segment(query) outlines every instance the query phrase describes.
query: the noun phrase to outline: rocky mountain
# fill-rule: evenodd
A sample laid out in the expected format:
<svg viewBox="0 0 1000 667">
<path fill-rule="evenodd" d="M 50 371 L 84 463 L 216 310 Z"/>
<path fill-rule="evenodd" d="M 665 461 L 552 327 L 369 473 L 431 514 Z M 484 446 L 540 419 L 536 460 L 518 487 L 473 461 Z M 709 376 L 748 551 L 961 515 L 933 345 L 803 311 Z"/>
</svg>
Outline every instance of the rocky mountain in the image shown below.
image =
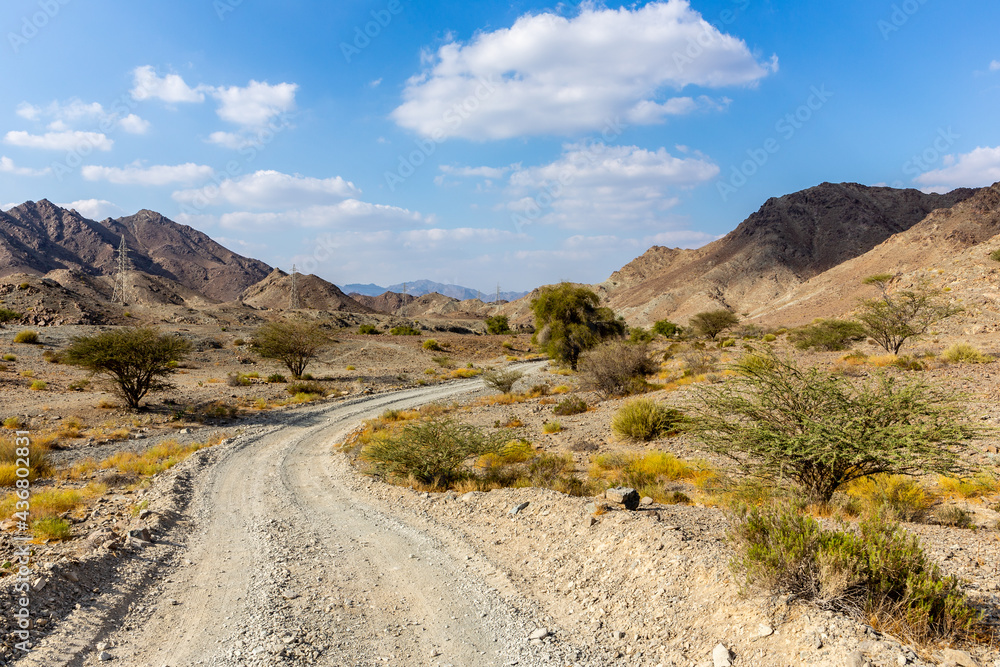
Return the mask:
<svg viewBox="0 0 1000 667">
<path fill-rule="evenodd" d="M 770 200 L 725 237 L 698 249 L 688 250 L 654 247 L 597 286 L 609 305 L 632 323 L 646 325 L 663 318 L 683 321 L 699 311 L 726 308 L 742 313 L 755 311 L 775 301 L 802 283 L 868 251 L 893 236 L 910 229 L 937 209 L 948 209 L 973 196 L 977 190 L 961 189 L 942 195 L 849 183 L 825 184 Z"/>
<path fill-rule="evenodd" d="M 131 216 L 94 222 L 72 210 L 63 209 L 44 199 L 38 202 L 27 202 L 0 214 L 0 276 L 16 273 L 42 275 L 57 270 L 68 270 L 90 275 L 113 275 L 117 270 L 117 249 L 124 236 L 133 268 L 143 273 L 168 279 L 209 298 L 220 301 L 233 300 L 247 288 L 263 279 L 270 271 L 270 267 L 262 262 L 236 254 L 195 229 L 172 221 L 153 211 L 143 210 Z"/>
<path fill-rule="evenodd" d="M 355 292 L 351 292 L 348 296 L 358 302 L 375 311 L 386 314 L 394 314 L 398 312 L 405 306 L 418 298 L 409 294 L 402 294 L 389 291 L 385 291 L 376 296 Z"/>
<path fill-rule="evenodd" d="M 342 292 L 337 286 L 311 274 L 307 275 L 296 274 L 296 288 L 298 295 L 298 308 L 304 308 L 332 312 L 343 312 L 369 314 L 374 313 L 373 309 L 359 303 Z M 261 309 L 283 310 L 291 307 L 292 277 L 279 269 L 274 269 L 265 279 L 247 289 L 243 294 L 241 300 L 244 304 Z"/>
<path fill-rule="evenodd" d="M 388 291 L 399 293 L 404 293 L 417 297 L 435 293 L 450 297 L 461 301 L 475 299 L 479 299 L 484 302 L 492 302 L 496 300 L 496 291 L 488 292 L 483 292 L 470 288 L 457 285 L 445 284 L 427 280 L 420 280 L 412 282 L 401 283 L 384 288 L 374 284 L 350 284 L 342 286 L 343 290 L 349 293 L 355 293 L 365 296 L 378 296 Z M 524 297 L 528 292 L 508 292 L 500 291 L 500 301 L 512 301 Z"/>
</svg>

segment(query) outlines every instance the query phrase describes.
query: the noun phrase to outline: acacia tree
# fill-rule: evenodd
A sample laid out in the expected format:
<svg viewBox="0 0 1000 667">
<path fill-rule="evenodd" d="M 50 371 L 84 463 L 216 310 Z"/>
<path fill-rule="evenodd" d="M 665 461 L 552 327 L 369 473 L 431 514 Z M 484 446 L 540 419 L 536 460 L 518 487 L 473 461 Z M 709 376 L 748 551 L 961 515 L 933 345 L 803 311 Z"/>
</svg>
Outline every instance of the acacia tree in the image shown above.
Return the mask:
<svg viewBox="0 0 1000 667">
<path fill-rule="evenodd" d="M 700 333 L 712 339 L 716 339 L 717 335 L 739 323 L 739 317 L 730 311 L 723 309 L 719 310 L 703 312 L 695 315 L 689 320 L 689 326 L 693 327 Z"/>
<path fill-rule="evenodd" d="M 706 448 L 733 459 L 744 473 L 773 482 L 792 480 L 814 501 L 827 502 L 838 488 L 852 480 L 881 473 L 915 475 L 931 472 L 947 474 L 964 470 L 960 455 L 969 440 L 984 434 L 984 429 L 968 420 L 958 396 L 923 383 L 883 375 L 855 380 L 815 368 L 800 369 L 795 363 L 770 354 L 749 356 L 734 366 L 737 375 L 720 386 L 700 387 L 690 409 L 692 433 Z"/>
<path fill-rule="evenodd" d="M 269 322 L 256 329 L 250 348 L 264 358 L 276 359 L 282 362 L 296 380 L 302 377 L 309 362 L 315 358 L 321 350 L 330 344 L 330 338 L 314 323 L 298 321 L 282 321 L 278 322 Z"/>
<path fill-rule="evenodd" d="M 592 290 L 566 283 L 544 287 L 530 305 L 535 316 L 536 330 L 532 340 L 543 347 L 550 357 L 568 364 L 575 371 L 582 352 L 595 346 L 603 340 L 624 335 L 626 327 L 624 321 L 616 318 L 611 308 L 600 307 L 600 298 Z"/>
<path fill-rule="evenodd" d="M 129 408 L 139 411 L 141 399 L 149 392 L 162 390 L 172 387 L 163 378 L 173 373 L 177 362 L 182 360 L 191 348 L 190 343 L 177 335 L 162 334 L 150 327 L 125 327 L 90 336 L 75 336 L 63 356 L 65 363 L 86 368 L 95 373 L 107 375 L 113 382 Z"/>
<path fill-rule="evenodd" d="M 907 340 L 924 334 L 932 325 L 963 310 L 945 298 L 943 290 L 931 287 L 923 281 L 914 290 L 901 290 L 890 292 L 889 285 L 895 276 L 888 274 L 880 274 L 866 278 L 862 283 L 876 286 L 880 293 L 878 297 L 861 301 L 858 319 L 864 324 L 867 334 L 889 353 L 897 354 Z"/>
</svg>

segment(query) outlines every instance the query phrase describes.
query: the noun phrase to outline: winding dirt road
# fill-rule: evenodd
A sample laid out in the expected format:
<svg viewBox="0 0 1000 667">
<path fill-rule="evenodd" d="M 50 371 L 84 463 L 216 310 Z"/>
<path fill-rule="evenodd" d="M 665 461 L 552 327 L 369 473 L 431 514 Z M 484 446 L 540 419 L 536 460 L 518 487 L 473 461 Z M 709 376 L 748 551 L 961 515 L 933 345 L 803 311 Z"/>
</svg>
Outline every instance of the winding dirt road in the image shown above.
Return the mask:
<svg viewBox="0 0 1000 667">
<path fill-rule="evenodd" d="M 185 514 L 164 541 L 141 552 L 141 567 L 123 575 L 117 600 L 80 609 L 19 664 L 56 666 L 112 663 L 155 667 L 197 665 L 523 665 L 575 659 L 579 653 L 571 646 L 543 649 L 527 640 L 535 626 L 532 602 L 517 595 L 474 547 L 395 508 L 380 506 L 363 492 L 371 482 L 359 481 L 342 456 L 331 456 L 331 447 L 363 420 L 387 410 L 446 400 L 481 389 L 479 379 L 436 387 L 396 392 L 269 416 L 217 450 L 192 477 L 192 498 Z"/>
</svg>

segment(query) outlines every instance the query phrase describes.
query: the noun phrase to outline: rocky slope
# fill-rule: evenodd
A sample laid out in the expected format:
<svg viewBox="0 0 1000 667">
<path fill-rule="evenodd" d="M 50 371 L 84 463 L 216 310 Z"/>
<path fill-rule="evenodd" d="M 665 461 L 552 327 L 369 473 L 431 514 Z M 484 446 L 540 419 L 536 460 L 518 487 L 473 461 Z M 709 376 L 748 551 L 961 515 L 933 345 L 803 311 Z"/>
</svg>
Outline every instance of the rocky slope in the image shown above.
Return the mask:
<svg viewBox="0 0 1000 667">
<path fill-rule="evenodd" d="M 359 303 L 342 292 L 337 286 L 311 274 L 307 275 L 298 274 L 296 278 L 299 297 L 298 307 L 330 312 L 375 313 L 373 309 Z M 255 308 L 277 310 L 291 308 L 292 276 L 276 268 L 265 278 L 245 291 L 241 298 L 242 302 Z"/>
<path fill-rule="evenodd" d="M 143 210 L 131 216 L 97 222 L 83 217 L 74 210 L 63 209 L 44 199 L 38 202 L 27 202 L 0 214 L 0 275 L 19 273 L 42 275 L 55 270 L 69 270 L 91 275 L 113 275 L 117 269 L 117 249 L 123 236 L 130 251 L 129 256 L 134 268 L 146 274 L 168 279 L 217 301 L 229 301 L 266 276 L 271 268 L 258 260 L 247 258 L 230 251 L 195 229 L 174 222 L 153 211 Z"/>
<path fill-rule="evenodd" d="M 692 314 L 708 309 L 728 308 L 740 313 L 761 309 L 805 281 L 866 252 L 887 239 L 916 225 L 935 209 L 948 209 L 972 196 L 977 191 L 966 188 L 941 195 L 848 183 L 826 184 L 770 200 L 725 237 L 694 251 L 654 247 L 597 286 L 610 305 L 634 324 L 647 325 L 664 317 L 684 322 Z"/>
</svg>

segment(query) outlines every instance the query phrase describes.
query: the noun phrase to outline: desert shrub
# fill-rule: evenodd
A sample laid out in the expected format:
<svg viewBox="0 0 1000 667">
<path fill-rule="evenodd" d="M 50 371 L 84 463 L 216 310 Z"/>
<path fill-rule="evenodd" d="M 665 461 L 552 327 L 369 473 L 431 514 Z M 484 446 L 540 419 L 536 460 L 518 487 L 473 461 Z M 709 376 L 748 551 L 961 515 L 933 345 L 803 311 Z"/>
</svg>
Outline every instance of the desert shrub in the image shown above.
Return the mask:
<svg viewBox="0 0 1000 667">
<path fill-rule="evenodd" d="M 428 339 L 423 342 L 422 347 L 423 349 L 431 351 L 440 351 L 443 349 L 441 347 L 435 339 Z"/>
<path fill-rule="evenodd" d="M 730 311 L 722 309 L 720 310 L 703 312 L 695 315 L 690 319 L 689 324 L 692 327 L 702 335 L 711 339 L 715 339 L 718 335 L 726 330 L 735 326 L 739 323 L 739 317 Z"/>
<path fill-rule="evenodd" d="M 20 467 L 17 460 L 25 458 L 17 454 L 24 454 L 23 447 L 17 446 L 16 440 L 12 437 L 0 439 L 0 467 L 3 471 L 0 475 L 0 486 L 12 486 L 17 478 L 16 473 L 16 468 Z M 28 449 L 28 457 L 29 481 L 50 474 L 52 470 L 48 456 L 49 448 L 43 444 L 33 441 Z"/>
<path fill-rule="evenodd" d="M 588 405 L 582 398 L 576 397 L 569 397 L 559 402 L 553 409 L 554 414 L 561 416 L 567 416 L 585 413 L 588 409 Z"/>
<path fill-rule="evenodd" d="M 681 328 L 676 324 L 667 320 L 660 320 L 653 325 L 652 330 L 655 333 L 667 337 L 672 337 L 681 332 Z"/>
<path fill-rule="evenodd" d="M 981 352 L 972 345 L 965 343 L 956 343 L 947 348 L 941 355 L 945 360 L 954 363 L 988 363 L 994 360 L 993 358 Z"/>
<path fill-rule="evenodd" d="M 488 386 L 504 394 L 510 394 L 514 386 L 523 376 L 523 372 L 513 369 L 490 369 L 482 373 L 483 382 Z"/>
<path fill-rule="evenodd" d="M 960 456 L 969 441 L 984 432 L 981 426 L 969 420 L 958 395 L 918 382 L 881 374 L 857 380 L 816 368 L 800 369 L 793 361 L 780 359 L 769 352 L 750 364 L 745 360 L 734 367 L 737 375 L 719 386 L 699 386 L 691 408 L 695 416 L 690 429 L 703 446 L 735 461 L 745 474 L 770 481 L 795 481 L 814 502 L 827 503 L 840 486 L 860 478 L 882 473 L 914 475 L 932 471 L 943 475 L 962 468 Z"/>
<path fill-rule="evenodd" d="M 965 499 L 980 498 L 1000 491 L 1000 480 L 993 474 L 983 471 L 971 477 L 959 478 L 943 476 L 938 478 L 938 483 L 942 492 L 960 497 Z"/>
<path fill-rule="evenodd" d="M 681 353 L 680 358 L 684 365 L 683 375 L 686 377 L 696 376 L 715 371 L 720 358 L 709 349 L 701 347 L 694 347 Z"/>
<path fill-rule="evenodd" d="M 543 433 L 550 434 L 560 433 L 563 429 L 562 425 L 557 421 L 550 422 L 545 422 L 542 427 Z"/>
<path fill-rule="evenodd" d="M 47 383 L 41 380 L 34 380 L 30 386 L 30 390 L 35 391 L 43 391 L 47 389 Z"/>
<path fill-rule="evenodd" d="M 44 350 L 42 354 L 42 359 L 49 363 L 56 364 L 61 363 L 62 359 L 61 353 L 51 350 Z"/>
<path fill-rule="evenodd" d="M 604 397 L 622 396 L 643 391 L 646 386 L 645 377 L 657 371 L 658 365 L 650 357 L 648 347 L 644 344 L 631 344 L 620 341 L 615 341 L 600 346 L 584 354 L 580 362 L 582 380 L 585 386 L 595 390 Z"/>
<path fill-rule="evenodd" d="M 954 638 L 973 632 L 981 618 L 965 597 L 956 578 L 943 576 L 938 566 L 928 559 L 915 536 L 909 536 L 896 524 L 878 516 L 863 520 L 855 531 L 825 530 L 815 519 L 790 507 L 764 509 L 742 508 L 732 519 L 728 538 L 736 553 L 730 565 L 748 588 L 793 595 L 826 608 L 845 613 L 909 640 L 923 641 Z"/>
<path fill-rule="evenodd" d="M 14 339 L 14 343 L 27 344 L 39 344 L 39 336 L 38 332 L 30 330 L 22 330 L 15 335 Z"/>
<path fill-rule="evenodd" d="M 726 339 L 721 342 L 719 346 L 721 348 L 727 348 L 734 347 L 736 343 L 736 339 Z"/>
<path fill-rule="evenodd" d="M 859 504 L 862 511 L 871 516 L 878 514 L 900 521 L 919 522 L 926 516 L 933 503 L 933 497 L 914 480 L 908 476 L 880 474 L 856 480 L 847 486 L 846 491 L 847 495 Z"/>
<path fill-rule="evenodd" d="M 965 509 L 952 505 L 948 505 L 940 508 L 934 512 L 933 519 L 935 523 L 944 526 L 967 529 L 973 527 L 972 515 Z"/>
<path fill-rule="evenodd" d="M 331 344 L 330 338 L 314 323 L 299 321 L 284 321 L 280 322 L 268 322 L 255 330 L 251 349 L 264 358 L 275 359 L 283 363 L 294 378 L 298 379 L 303 377 L 306 367 L 325 348 Z"/>
<path fill-rule="evenodd" d="M 367 335 L 378 335 L 378 329 L 374 325 L 368 324 L 363 324 L 359 326 L 358 334 Z"/>
<path fill-rule="evenodd" d="M 766 334 L 762 337 L 763 341 L 768 343 L 773 342 L 777 340 L 777 336 L 775 334 L 770 333 Z"/>
<path fill-rule="evenodd" d="M 312 394 L 325 395 L 325 388 L 319 382 L 296 382 L 290 383 L 285 387 L 287 393 L 291 395 L 304 394 Z"/>
<path fill-rule="evenodd" d="M 508 316 L 504 315 L 496 315 L 485 318 L 485 322 L 488 333 L 494 335 L 502 335 L 511 333 Z"/>
<path fill-rule="evenodd" d="M 889 291 L 889 285 L 895 277 L 890 274 L 880 274 L 866 278 L 863 283 L 876 286 L 881 294 L 878 298 L 860 301 L 858 318 L 864 325 L 869 336 L 889 353 L 898 354 L 906 340 L 923 335 L 932 325 L 963 310 L 951 304 L 944 295 L 944 290 L 933 288 L 923 282 L 912 290 Z"/>
<path fill-rule="evenodd" d="M 616 434 L 633 440 L 650 441 L 677 429 L 682 421 L 682 415 L 678 410 L 666 407 L 650 399 L 636 399 L 625 404 L 617 411 L 612 420 L 612 429 Z"/>
<path fill-rule="evenodd" d="M 633 343 L 649 343 L 655 338 L 655 334 L 641 327 L 631 327 L 629 330 L 629 340 Z"/>
<path fill-rule="evenodd" d="M 252 383 L 250 378 L 245 375 L 238 373 L 227 373 L 226 385 L 230 387 L 241 387 L 250 386 Z"/>
<path fill-rule="evenodd" d="M 9 354 L 4 354 L 2 358 L 4 360 L 2 361 L 13 362 L 17 359 L 16 355 L 8 353 Z"/>
<path fill-rule="evenodd" d="M 233 342 L 234 347 L 239 347 L 245 345 L 246 343 L 245 339 L 241 338 L 236 338 Z"/>
<path fill-rule="evenodd" d="M 72 391 L 77 391 L 79 392 L 87 390 L 91 384 L 89 380 L 85 379 L 81 379 L 69 383 L 68 388 Z"/>
<path fill-rule="evenodd" d="M 137 410 L 143 397 L 151 391 L 163 390 L 172 386 L 163 379 L 176 370 L 169 366 L 170 361 L 180 361 L 191 349 L 190 343 L 176 335 L 158 333 L 155 329 L 146 327 L 126 327 L 94 335 L 73 337 L 71 345 L 63 352 L 66 363 L 83 367 L 93 372 L 108 375 L 129 407 Z"/>
<path fill-rule="evenodd" d="M 417 336 L 421 335 L 421 331 L 411 325 L 407 324 L 394 327 L 388 332 L 394 336 Z"/>
<path fill-rule="evenodd" d="M 531 304 L 535 319 L 536 331 L 532 339 L 552 358 L 576 370 L 581 354 L 606 339 L 621 336 L 625 333 L 625 322 L 617 317 L 610 308 L 599 306 L 600 300 L 597 294 L 587 288 L 575 286 L 569 283 L 562 283 L 556 286 L 543 287 Z"/>
<path fill-rule="evenodd" d="M 991 252 L 989 256 L 990 258 L 994 261 L 1000 262 L 1000 250 L 996 250 L 992 252 Z"/>
<path fill-rule="evenodd" d="M 19 319 L 21 318 L 22 314 L 15 311 L 0 307 L 0 325 L 7 322 Z"/>
<path fill-rule="evenodd" d="M 830 319 L 817 321 L 810 325 L 793 330 L 789 335 L 789 339 L 797 348 L 805 350 L 811 348 L 828 351 L 838 351 L 847 349 L 851 344 L 865 339 L 867 334 L 863 325 L 858 322 Z"/>
<path fill-rule="evenodd" d="M 4 419 L 3 426 L 5 429 L 12 430 L 16 430 L 21 429 L 22 423 L 19 417 L 15 416 L 11 416 Z"/>
<path fill-rule="evenodd" d="M 66 520 L 55 516 L 34 520 L 31 524 L 32 533 L 37 539 L 62 540 L 66 540 L 71 538 L 71 524 Z"/>
<path fill-rule="evenodd" d="M 279 373 L 273 373 L 266 378 L 269 383 L 285 383 L 286 381 L 285 376 Z"/>
<path fill-rule="evenodd" d="M 508 438 L 504 432 L 487 433 L 481 429 L 449 419 L 432 419 L 424 422 L 406 424 L 399 432 L 381 440 L 376 440 L 362 450 L 362 459 L 368 463 L 375 474 L 398 479 L 413 478 L 422 483 L 445 487 L 472 474 L 466 463 L 469 459 L 502 452 Z"/>
<path fill-rule="evenodd" d="M 454 361 L 449 357 L 445 355 L 441 355 L 432 357 L 432 361 L 442 368 L 453 368 L 455 365 Z"/>
</svg>

